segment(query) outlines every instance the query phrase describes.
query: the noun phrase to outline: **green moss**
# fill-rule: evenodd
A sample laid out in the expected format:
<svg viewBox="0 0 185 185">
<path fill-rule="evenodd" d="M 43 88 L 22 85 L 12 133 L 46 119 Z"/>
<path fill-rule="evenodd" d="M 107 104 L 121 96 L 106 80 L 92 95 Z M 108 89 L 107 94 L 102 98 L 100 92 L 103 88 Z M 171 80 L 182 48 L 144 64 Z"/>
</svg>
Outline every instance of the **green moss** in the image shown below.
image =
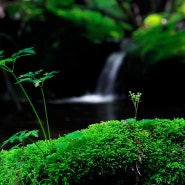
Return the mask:
<svg viewBox="0 0 185 185">
<path fill-rule="evenodd" d="M 130 185 L 138 182 L 144 185 L 158 184 L 163 185 L 169 184 L 172 185 L 181 185 L 185 184 L 185 157 L 184 148 L 185 126 L 185 120 L 177 118 L 173 120 L 165 119 L 145 119 L 138 121 L 134 119 L 130 119 L 122 121 L 114 120 L 90 125 L 87 129 L 79 130 L 58 138 L 52 140 L 50 145 L 44 141 L 38 141 L 37 143 L 44 153 L 41 152 L 35 144 L 29 144 L 23 148 L 13 149 L 8 151 L 2 150 L 0 154 L 1 161 L 0 166 L 0 184 L 5 185 L 16 184 L 17 181 L 20 184 L 43 184 L 47 185 L 60 184 L 69 185 L 73 184 L 78 185 L 102 184 L 121 185 Z"/>
</svg>

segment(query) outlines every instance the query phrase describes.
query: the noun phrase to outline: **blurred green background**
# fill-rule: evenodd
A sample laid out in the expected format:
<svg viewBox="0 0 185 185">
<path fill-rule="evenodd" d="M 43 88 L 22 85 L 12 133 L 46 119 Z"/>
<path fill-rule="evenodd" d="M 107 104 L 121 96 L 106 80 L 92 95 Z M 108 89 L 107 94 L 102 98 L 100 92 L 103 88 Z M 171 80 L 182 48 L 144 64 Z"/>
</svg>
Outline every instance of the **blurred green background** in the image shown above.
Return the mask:
<svg viewBox="0 0 185 185">
<path fill-rule="evenodd" d="M 112 53 L 118 51 L 127 51 L 124 63 L 119 72 L 120 85 L 118 87 L 124 86 L 124 90 L 120 90 L 120 93 L 127 93 L 129 90 L 142 92 L 144 101 L 150 103 L 169 104 L 167 103 L 184 104 L 185 100 L 184 96 L 185 92 L 184 88 L 185 56 L 185 4 L 184 0 L 178 0 L 174 1 L 168 0 L 107 0 L 14 0 L 9 1 L 3 0 L 0 3 L 0 50 L 4 50 L 5 56 L 9 56 L 21 49 L 33 46 L 37 55 L 19 59 L 16 65 L 16 73 L 21 74 L 30 71 L 42 69 L 46 71 L 57 70 L 61 70 L 60 74 L 45 84 L 47 98 L 54 98 L 52 99 L 84 95 L 82 94 L 94 91 L 100 73 L 108 56 Z M 7 91 L 4 74 L 1 72 L 0 77 L 1 86 L 0 90 L 1 96 L 1 101 L 5 100 L 5 96 Z M 39 99 L 39 94 L 31 87 L 27 86 L 31 89 L 31 96 Z M 130 45 L 122 47 L 122 44 L 125 39 L 129 40 Z"/>
</svg>

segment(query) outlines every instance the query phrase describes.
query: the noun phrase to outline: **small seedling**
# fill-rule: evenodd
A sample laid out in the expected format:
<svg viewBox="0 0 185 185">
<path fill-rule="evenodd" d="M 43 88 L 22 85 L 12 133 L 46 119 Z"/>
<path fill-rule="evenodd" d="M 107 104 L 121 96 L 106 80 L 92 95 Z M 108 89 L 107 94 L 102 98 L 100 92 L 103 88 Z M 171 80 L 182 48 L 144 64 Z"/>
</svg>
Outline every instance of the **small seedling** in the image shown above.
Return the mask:
<svg viewBox="0 0 185 185">
<path fill-rule="evenodd" d="M 0 69 L 1 68 L 6 71 L 12 74 L 16 81 L 16 82 L 20 87 L 35 114 L 40 126 L 45 139 L 46 141 L 49 137 L 50 140 L 50 130 L 48 120 L 46 105 L 45 97 L 44 96 L 43 85 L 45 80 L 50 78 L 54 76 L 53 74 L 58 72 L 54 71 L 53 71 L 49 73 L 45 73 L 43 77 L 38 78 L 34 77 L 42 72 L 42 70 L 34 72 L 29 72 L 23 75 L 20 75 L 18 78 L 14 72 L 15 64 L 16 60 L 21 57 L 24 56 L 34 55 L 35 53 L 34 49 L 32 48 L 26 48 L 22 50 L 20 50 L 14 54 L 10 57 L 5 59 L 1 59 L 2 58 L 4 57 L 3 54 L 4 51 L 0 51 Z M 41 89 L 43 99 L 44 103 L 45 112 L 47 125 L 48 132 L 48 136 L 47 138 L 46 132 L 43 126 L 43 124 L 38 114 L 36 109 L 31 100 L 27 92 L 23 86 L 21 82 L 23 82 L 24 81 L 34 82 L 35 87 L 40 87 Z"/>
<path fill-rule="evenodd" d="M 16 83 L 26 82 L 30 82 L 34 84 L 35 87 L 40 87 L 41 92 L 44 105 L 44 107 L 46 119 L 47 128 L 48 134 L 49 139 L 51 139 L 50 128 L 48 118 L 46 103 L 43 87 L 44 83 L 44 81 L 48 79 L 53 77 L 55 73 L 57 73 L 60 71 L 53 71 L 48 73 L 44 73 L 41 77 L 39 76 L 40 74 L 43 70 L 41 68 L 41 70 L 33 72 L 29 72 L 25 74 L 21 75 L 18 77 L 18 81 Z"/>
<path fill-rule="evenodd" d="M 134 118 L 137 119 L 138 107 L 138 106 L 141 101 L 140 101 L 142 93 L 138 92 L 136 94 L 131 91 L 129 91 L 129 96 L 131 99 L 131 100 L 133 103 L 135 111 L 135 115 Z"/>
</svg>

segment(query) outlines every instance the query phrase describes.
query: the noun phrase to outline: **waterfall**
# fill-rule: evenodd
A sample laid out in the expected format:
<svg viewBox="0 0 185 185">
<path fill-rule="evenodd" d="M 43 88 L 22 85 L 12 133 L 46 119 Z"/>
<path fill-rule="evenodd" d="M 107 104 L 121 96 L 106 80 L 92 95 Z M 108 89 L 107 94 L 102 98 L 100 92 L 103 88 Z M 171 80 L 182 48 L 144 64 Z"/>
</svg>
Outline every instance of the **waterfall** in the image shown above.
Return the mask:
<svg viewBox="0 0 185 185">
<path fill-rule="evenodd" d="M 57 104 L 62 103 L 73 103 L 77 102 L 84 103 L 97 103 L 108 102 L 112 102 L 116 99 L 119 98 L 115 92 L 114 92 L 118 74 L 119 70 L 123 63 L 128 50 L 132 48 L 133 46 L 129 39 L 124 39 L 120 46 L 120 50 L 109 55 L 106 60 L 101 73 L 97 82 L 97 86 L 95 88 L 95 92 L 85 94 L 79 97 L 74 97 L 48 101 L 48 102 Z M 125 95 L 121 96 L 124 97 L 124 96 Z"/>
<path fill-rule="evenodd" d="M 115 100 L 116 96 L 114 92 L 114 90 L 117 78 L 118 73 L 121 66 L 124 61 L 124 58 L 126 54 L 127 53 L 123 51 L 119 51 L 111 54 L 110 54 L 105 62 L 105 66 L 104 66 L 102 71 L 100 74 L 95 91 L 94 93 L 88 93 L 82 96 L 78 97 L 73 97 L 65 99 L 49 101 L 51 104 L 51 102 L 60 103 L 72 103 L 77 102 L 92 103 L 111 102 L 114 100 Z"/>
<path fill-rule="evenodd" d="M 110 55 L 107 59 L 107 60 L 98 80 L 98 82 L 95 90 L 95 94 L 106 95 L 113 95 L 114 93 L 114 88 L 116 81 L 117 75 L 119 71 L 121 65 L 124 60 L 125 55 L 126 53 L 122 51 L 118 52 L 115 52 L 111 54 Z"/>
</svg>

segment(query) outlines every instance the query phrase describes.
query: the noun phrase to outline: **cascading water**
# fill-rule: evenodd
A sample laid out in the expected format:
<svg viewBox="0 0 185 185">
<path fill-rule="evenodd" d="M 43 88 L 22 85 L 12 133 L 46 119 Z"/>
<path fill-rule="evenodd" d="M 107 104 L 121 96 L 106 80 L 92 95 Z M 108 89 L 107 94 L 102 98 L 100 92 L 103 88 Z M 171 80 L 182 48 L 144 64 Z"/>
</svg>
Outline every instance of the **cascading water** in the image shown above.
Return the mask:
<svg viewBox="0 0 185 185">
<path fill-rule="evenodd" d="M 114 88 L 116 81 L 117 75 L 121 65 L 123 63 L 126 53 L 122 51 L 118 52 L 115 52 L 113 53 L 108 57 L 104 67 L 101 73 L 96 87 L 95 94 L 106 95 L 114 95 Z"/>
<path fill-rule="evenodd" d="M 48 101 L 48 102 L 53 103 L 59 104 L 60 103 L 70 103 L 77 102 L 94 103 L 109 102 L 113 101 L 116 97 L 114 93 L 114 89 L 116 81 L 117 75 L 121 66 L 124 61 L 124 58 L 126 54 L 126 52 L 120 51 L 119 52 L 115 52 L 111 54 L 108 57 L 101 73 L 94 93 L 89 93 L 79 97 L 74 97 L 65 99 L 55 100 Z"/>
<path fill-rule="evenodd" d="M 124 59 L 126 55 L 128 50 L 132 48 L 132 44 L 129 39 L 124 39 L 120 46 L 120 51 L 114 52 L 108 56 L 104 66 L 98 80 L 97 85 L 95 88 L 95 92 L 93 93 L 84 94 L 83 96 L 57 100 L 52 100 L 47 102 L 58 104 L 63 103 L 71 103 L 75 102 L 86 103 L 96 103 L 107 102 L 111 102 L 118 98 L 115 92 L 115 86 L 117 81 L 117 77 L 119 72 L 120 67 L 123 65 Z"/>
<path fill-rule="evenodd" d="M 108 56 L 103 67 L 102 71 L 99 76 L 97 84 L 94 93 L 89 93 L 79 97 L 74 97 L 63 99 L 54 100 L 48 101 L 48 103 L 55 104 L 61 104 L 61 106 L 65 106 L 66 102 L 68 104 L 67 108 L 69 105 L 74 112 L 78 112 L 77 115 L 81 118 L 77 118 L 83 123 L 82 119 L 85 119 L 85 122 L 90 119 L 90 120 L 92 119 L 93 120 L 88 122 L 90 122 L 112 120 L 118 119 L 122 117 L 122 106 L 123 101 L 119 101 L 123 99 L 124 95 L 120 97 L 116 94 L 115 89 L 120 68 L 123 66 L 125 57 L 127 52 L 127 42 L 122 48 L 121 46 L 121 50 L 117 52 L 114 52 Z M 71 119 L 76 117 L 72 116 L 70 116 L 64 115 L 68 117 L 65 119 Z M 76 107 L 75 111 L 74 107 Z M 80 112 L 77 111 L 79 110 Z"/>
</svg>

